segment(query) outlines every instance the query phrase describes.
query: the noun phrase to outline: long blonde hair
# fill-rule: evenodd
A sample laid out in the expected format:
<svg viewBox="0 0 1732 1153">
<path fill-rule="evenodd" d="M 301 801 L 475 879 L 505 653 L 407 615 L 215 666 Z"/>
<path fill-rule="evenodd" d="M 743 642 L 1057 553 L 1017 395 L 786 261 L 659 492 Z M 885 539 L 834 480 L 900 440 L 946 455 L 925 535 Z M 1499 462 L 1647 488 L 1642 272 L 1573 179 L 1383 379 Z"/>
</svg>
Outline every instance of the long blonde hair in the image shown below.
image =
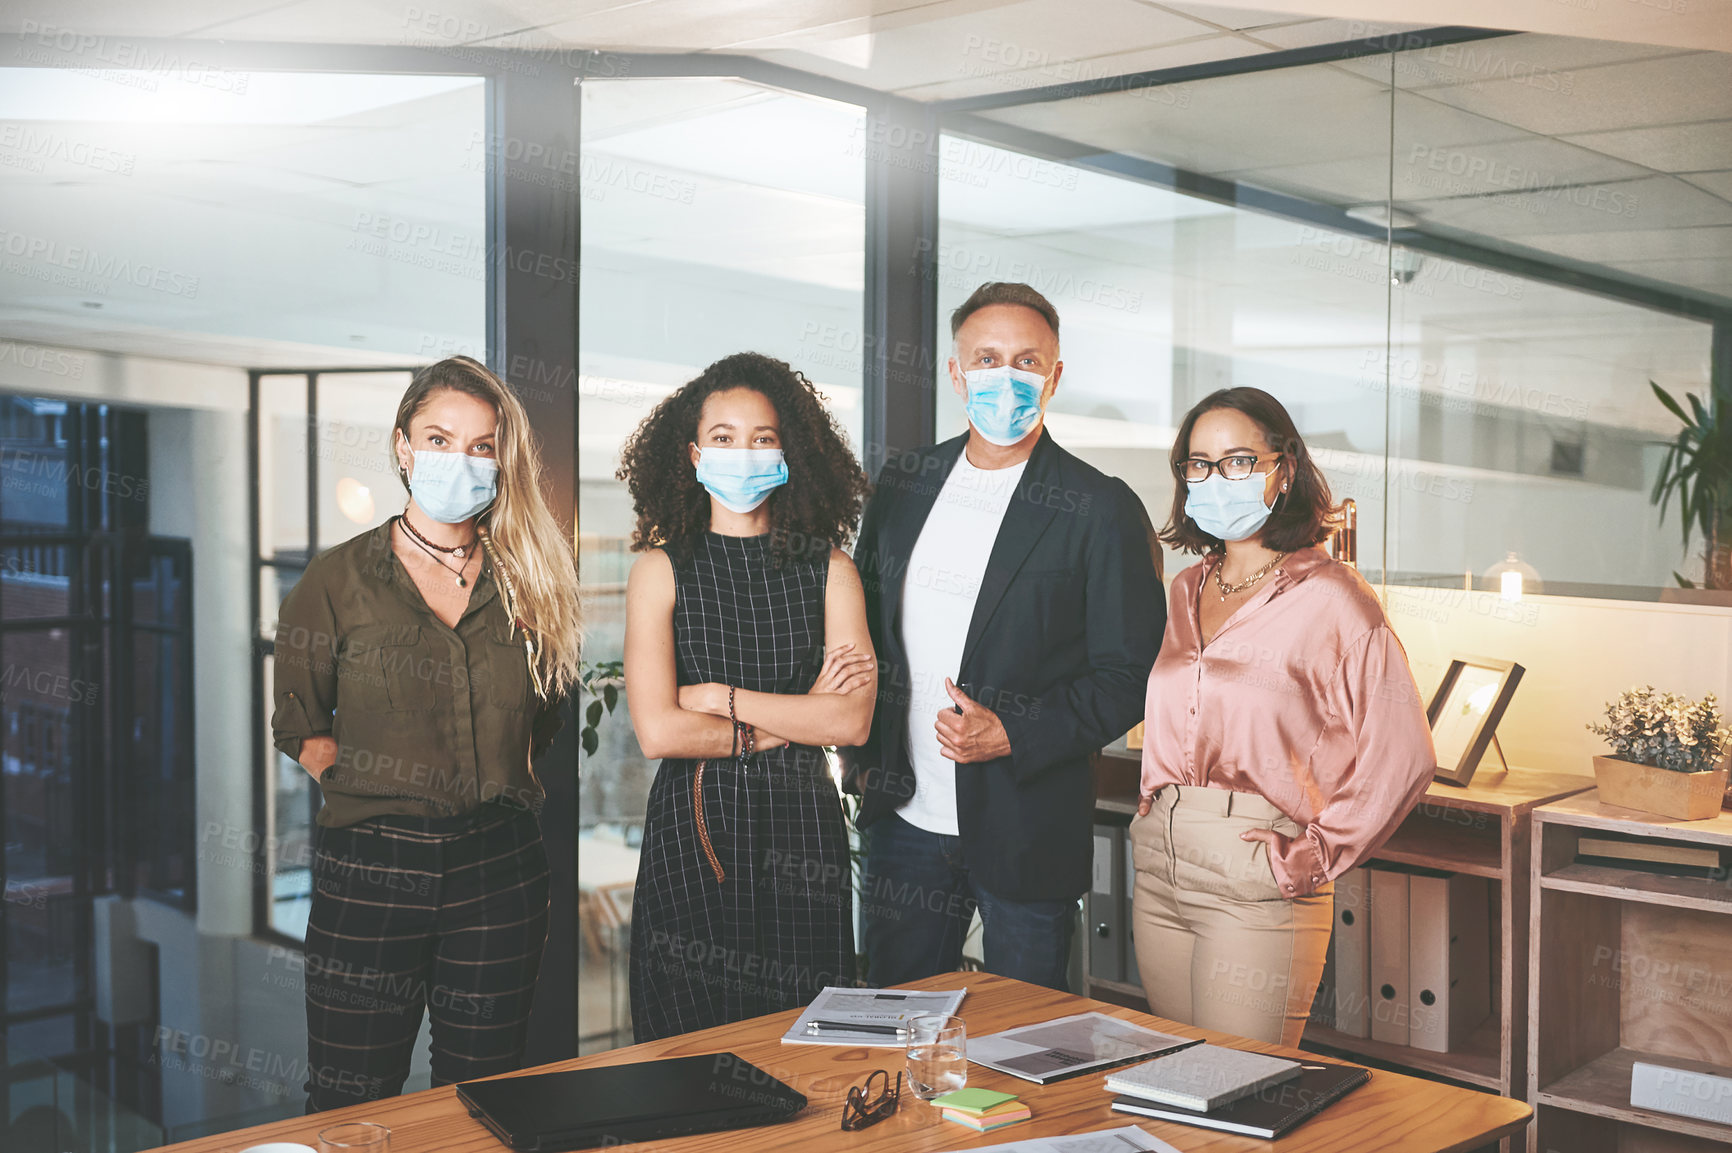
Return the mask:
<svg viewBox="0 0 1732 1153">
<path fill-rule="evenodd" d="M 553 693 L 564 693 L 578 680 L 581 625 L 578 574 L 569 535 L 562 530 L 547 505 L 541 486 L 542 464 L 526 411 L 511 389 L 481 363 L 466 356 L 454 356 L 418 370 L 398 407 L 395 426 L 407 443 L 410 423 L 434 393 L 449 388 L 489 403 L 499 418 L 494 448 L 499 467 L 498 494 L 492 505 L 478 517 L 478 526 L 486 530 L 507 571 L 498 584 L 513 602 L 516 615 L 535 638 L 540 680 Z M 407 491 L 409 482 L 399 473 Z"/>
</svg>

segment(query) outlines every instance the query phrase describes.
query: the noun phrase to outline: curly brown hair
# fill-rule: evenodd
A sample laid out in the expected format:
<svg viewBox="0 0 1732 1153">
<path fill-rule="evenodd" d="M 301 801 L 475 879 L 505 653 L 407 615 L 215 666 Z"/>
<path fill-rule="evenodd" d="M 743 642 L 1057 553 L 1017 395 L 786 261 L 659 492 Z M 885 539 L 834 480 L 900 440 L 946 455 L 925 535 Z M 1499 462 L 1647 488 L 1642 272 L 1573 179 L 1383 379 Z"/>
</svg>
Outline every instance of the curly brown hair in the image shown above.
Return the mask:
<svg viewBox="0 0 1732 1153">
<path fill-rule="evenodd" d="M 791 556 L 828 557 L 831 547 L 845 547 L 853 538 L 870 485 L 843 433 L 809 379 L 785 362 L 753 351 L 724 356 L 655 407 L 625 442 L 616 476 L 628 486 L 637 519 L 631 546 L 634 552 L 663 546 L 678 554 L 688 550 L 694 538 L 710 526 L 710 497 L 695 475 L 687 447 L 695 441 L 703 406 L 712 394 L 745 387 L 766 396 L 777 412 L 789 481 L 769 496 L 771 560 L 778 567 Z"/>
</svg>

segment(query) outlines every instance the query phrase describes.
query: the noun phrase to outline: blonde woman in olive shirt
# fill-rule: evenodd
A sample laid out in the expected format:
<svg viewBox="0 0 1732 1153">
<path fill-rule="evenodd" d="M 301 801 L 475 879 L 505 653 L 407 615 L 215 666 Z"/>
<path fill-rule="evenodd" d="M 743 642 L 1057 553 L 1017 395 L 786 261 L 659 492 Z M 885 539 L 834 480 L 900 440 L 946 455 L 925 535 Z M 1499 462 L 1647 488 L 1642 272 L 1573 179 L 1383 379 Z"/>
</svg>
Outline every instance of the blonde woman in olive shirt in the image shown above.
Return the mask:
<svg viewBox="0 0 1732 1153">
<path fill-rule="evenodd" d="M 399 405 L 393 440 L 397 468 L 411 499 L 402 515 L 316 557 L 280 607 L 274 667 L 274 741 L 317 780 L 322 791 L 305 959 L 310 1112 L 399 1094 L 424 1012 L 430 1013 L 433 1084 L 450 1083 L 518 1069 L 547 928 L 548 872 L 537 816 L 543 793 L 530 764 L 559 727 L 558 704 L 577 675 L 578 583 L 568 543 L 539 492 L 539 459 L 522 405 L 491 372 L 460 356 L 419 371 Z"/>
</svg>

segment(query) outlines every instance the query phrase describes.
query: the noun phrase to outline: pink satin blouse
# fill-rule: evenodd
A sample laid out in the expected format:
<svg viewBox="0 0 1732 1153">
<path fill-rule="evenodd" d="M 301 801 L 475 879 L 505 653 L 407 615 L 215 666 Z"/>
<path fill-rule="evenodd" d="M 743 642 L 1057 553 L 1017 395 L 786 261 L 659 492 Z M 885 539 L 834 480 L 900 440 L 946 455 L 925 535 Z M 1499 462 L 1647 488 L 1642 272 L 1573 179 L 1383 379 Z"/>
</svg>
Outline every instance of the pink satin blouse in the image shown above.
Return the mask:
<svg viewBox="0 0 1732 1153">
<path fill-rule="evenodd" d="M 1437 767 L 1429 723 L 1402 648 L 1369 586 L 1355 570 L 1312 547 L 1290 555 L 1204 646 L 1198 616 L 1199 595 L 1214 595 L 1211 560 L 1187 568 L 1171 581 L 1171 605 L 1163 641 L 1148 683 L 1141 791 L 1146 795 L 1167 784 L 1202 785 L 1261 795 L 1303 828 L 1303 836 L 1282 840 L 1270 859 L 1277 880 L 1288 897 L 1308 894 L 1364 859 L 1387 839 L 1424 793 Z"/>
</svg>

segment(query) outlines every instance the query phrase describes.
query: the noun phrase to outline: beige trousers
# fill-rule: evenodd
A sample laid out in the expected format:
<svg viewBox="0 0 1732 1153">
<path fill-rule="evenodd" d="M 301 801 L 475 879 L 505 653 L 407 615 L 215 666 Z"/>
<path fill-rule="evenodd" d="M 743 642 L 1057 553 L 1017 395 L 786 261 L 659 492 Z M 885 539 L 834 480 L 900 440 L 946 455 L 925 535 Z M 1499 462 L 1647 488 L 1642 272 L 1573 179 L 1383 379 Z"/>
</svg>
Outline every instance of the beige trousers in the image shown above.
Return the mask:
<svg viewBox="0 0 1732 1153">
<path fill-rule="evenodd" d="M 1141 978 L 1153 1014 L 1167 1019 L 1268 1042 L 1298 1044 L 1322 973 L 1333 920 L 1333 883 L 1326 884 L 1316 893 L 1289 900 L 1281 895 L 1263 842 L 1241 840 L 1242 829 L 1271 829 L 1291 838 L 1300 835 L 1299 827 L 1260 795 L 1174 784 L 1160 789 L 1148 816 L 1133 819 L 1129 830 L 1136 876 L 1133 903 L 1133 937 Z"/>
</svg>

